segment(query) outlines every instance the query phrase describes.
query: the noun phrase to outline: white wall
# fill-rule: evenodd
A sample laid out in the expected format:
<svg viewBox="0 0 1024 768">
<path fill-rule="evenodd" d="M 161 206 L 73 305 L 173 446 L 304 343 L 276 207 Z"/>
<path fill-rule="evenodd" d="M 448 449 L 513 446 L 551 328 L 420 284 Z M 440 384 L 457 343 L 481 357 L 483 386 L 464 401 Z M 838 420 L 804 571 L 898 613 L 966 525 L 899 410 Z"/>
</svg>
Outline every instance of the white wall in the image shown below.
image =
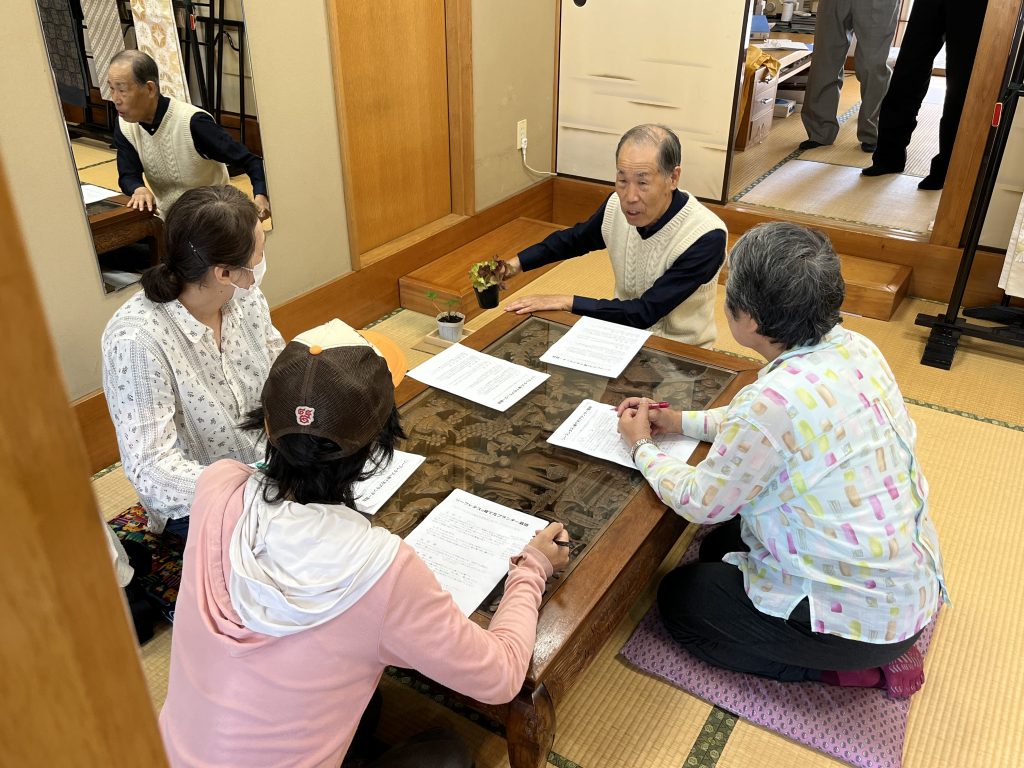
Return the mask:
<svg viewBox="0 0 1024 768">
<path fill-rule="evenodd" d="M 473 73 L 476 209 L 481 210 L 526 188 L 544 178 L 526 171 L 515 143 L 517 122 L 525 117 L 528 123 L 528 162 L 536 170 L 551 171 L 557 4 L 551 0 L 517 0 L 513 2 L 496 2 L 492 0 L 474 0 L 472 5 Z"/>
</svg>

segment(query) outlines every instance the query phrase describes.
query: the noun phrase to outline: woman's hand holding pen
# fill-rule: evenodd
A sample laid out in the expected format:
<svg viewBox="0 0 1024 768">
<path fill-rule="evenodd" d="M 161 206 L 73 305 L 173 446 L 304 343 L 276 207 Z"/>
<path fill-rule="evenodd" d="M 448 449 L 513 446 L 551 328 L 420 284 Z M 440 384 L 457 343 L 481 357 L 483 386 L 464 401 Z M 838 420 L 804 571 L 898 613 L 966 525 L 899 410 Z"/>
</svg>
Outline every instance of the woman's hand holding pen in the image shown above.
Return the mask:
<svg viewBox="0 0 1024 768">
<path fill-rule="evenodd" d="M 637 437 L 633 438 L 631 442 L 642 437 L 681 433 L 681 411 L 676 411 L 669 408 L 669 403 L 656 401 L 646 397 L 629 397 L 622 401 L 615 409 L 619 417 L 619 431 L 629 440 L 633 432 L 637 432 Z M 625 427 L 630 434 L 623 430 L 624 421 L 634 421 L 639 414 L 640 404 L 646 404 L 647 423 L 649 424 L 649 434 L 642 434 L 644 430 L 641 424 L 630 424 Z M 623 413 L 630 412 L 624 420 Z"/>
<path fill-rule="evenodd" d="M 570 547 L 568 533 L 561 523 L 553 522 L 543 529 L 537 532 L 529 545 L 543 554 L 550 562 L 554 571 L 558 572 L 568 564 Z"/>
</svg>

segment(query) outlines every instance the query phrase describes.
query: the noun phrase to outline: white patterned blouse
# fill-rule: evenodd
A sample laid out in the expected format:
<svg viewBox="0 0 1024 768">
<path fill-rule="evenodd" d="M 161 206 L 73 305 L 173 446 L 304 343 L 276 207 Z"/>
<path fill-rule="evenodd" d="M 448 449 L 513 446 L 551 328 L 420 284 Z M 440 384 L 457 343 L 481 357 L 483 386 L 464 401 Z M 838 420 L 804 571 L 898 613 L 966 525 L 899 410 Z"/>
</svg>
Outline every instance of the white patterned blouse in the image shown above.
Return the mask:
<svg viewBox="0 0 1024 768">
<path fill-rule="evenodd" d="M 124 470 L 148 512 L 150 530 L 162 532 L 168 520 L 188 515 L 199 473 L 209 464 L 226 457 L 250 464 L 260 458 L 257 435 L 239 430 L 238 425 L 257 404 L 272 362 L 284 347 L 283 337 L 273 326 L 265 296 L 257 288 L 242 299 L 229 301 L 222 309 L 221 350 L 217 348 L 212 329 L 200 322 L 177 300 L 162 304 L 149 301 L 141 291 L 128 300 L 109 321 L 102 338 L 103 387 L 116 432 Z"/>
</svg>

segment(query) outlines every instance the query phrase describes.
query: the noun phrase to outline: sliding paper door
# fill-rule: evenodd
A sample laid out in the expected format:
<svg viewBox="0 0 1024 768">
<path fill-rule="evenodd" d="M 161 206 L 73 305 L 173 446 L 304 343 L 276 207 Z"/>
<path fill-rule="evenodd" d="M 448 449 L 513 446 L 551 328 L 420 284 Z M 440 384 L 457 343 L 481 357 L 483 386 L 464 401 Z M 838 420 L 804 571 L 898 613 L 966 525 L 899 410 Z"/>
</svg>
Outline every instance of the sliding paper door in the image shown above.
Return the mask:
<svg viewBox="0 0 1024 768">
<path fill-rule="evenodd" d="M 700 3 L 677 0 L 646 0 L 637 3 L 618 0 L 588 0 L 580 7 L 572 0 L 562 0 L 557 150 L 557 172 L 606 182 L 614 179 L 614 153 L 619 136 L 632 126 L 649 122 L 666 124 L 680 136 L 683 160 L 680 187 L 703 199 L 724 200 L 726 169 L 743 48 L 744 24 L 748 14 L 746 0 Z"/>
</svg>

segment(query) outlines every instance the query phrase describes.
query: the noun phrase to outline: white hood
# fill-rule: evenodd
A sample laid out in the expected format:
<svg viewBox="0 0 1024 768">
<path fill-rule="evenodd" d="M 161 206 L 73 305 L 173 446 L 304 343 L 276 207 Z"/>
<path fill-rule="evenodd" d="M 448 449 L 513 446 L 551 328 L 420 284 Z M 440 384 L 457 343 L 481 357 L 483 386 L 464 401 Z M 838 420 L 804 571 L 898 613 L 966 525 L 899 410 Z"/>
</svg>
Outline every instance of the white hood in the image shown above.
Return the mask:
<svg viewBox="0 0 1024 768">
<path fill-rule="evenodd" d="M 362 515 L 344 505 L 304 504 L 285 501 L 267 505 L 262 496 L 262 474 L 257 472 L 247 482 L 243 496 L 244 510 L 232 534 L 229 549 L 232 570 L 229 587 L 231 602 L 246 628 L 272 636 L 286 636 L 320 625 L 343 613 L 366 593 L 386 571 L 397 555 L 400 539 L 383 528 L 371 526 Z"/>
</svg>

